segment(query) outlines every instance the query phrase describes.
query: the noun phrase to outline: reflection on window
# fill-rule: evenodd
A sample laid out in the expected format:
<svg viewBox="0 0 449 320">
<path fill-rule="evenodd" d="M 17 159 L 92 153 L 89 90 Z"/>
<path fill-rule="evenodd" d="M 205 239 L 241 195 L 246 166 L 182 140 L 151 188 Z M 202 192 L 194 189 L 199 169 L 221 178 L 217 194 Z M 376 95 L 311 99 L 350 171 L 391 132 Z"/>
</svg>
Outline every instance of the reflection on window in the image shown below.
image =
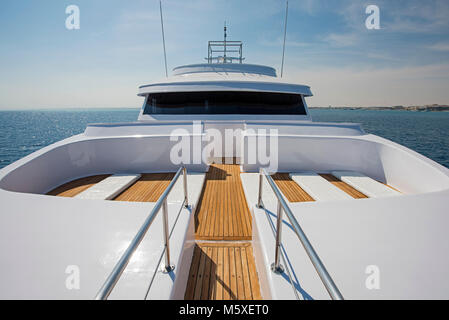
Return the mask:
<svg viewBox="0 0 449 320">
<path fill-rule="evenodd" d="M 306 113 L 301 95 L 297 94 L 293 94 L 262 92 L 176 92 L 172 93 L 159 93 L 149 95 L 143 114 L 231 114 L 254 115 L 266 114 L 273 115 L 306 115 Z"/>
</svg>

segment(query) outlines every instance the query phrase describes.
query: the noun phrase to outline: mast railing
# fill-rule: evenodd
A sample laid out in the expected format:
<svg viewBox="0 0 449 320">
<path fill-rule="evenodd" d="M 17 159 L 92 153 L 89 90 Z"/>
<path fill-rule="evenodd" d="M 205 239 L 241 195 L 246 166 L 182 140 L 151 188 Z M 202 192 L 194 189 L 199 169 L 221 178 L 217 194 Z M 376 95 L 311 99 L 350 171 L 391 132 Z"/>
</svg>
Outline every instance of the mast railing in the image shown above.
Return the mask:
<svg viewBox="0 0 449 320">
<path fill-rule="evenodd" d="M 277 208 L 277 224 L 276 235 L 275 260 L 271 267 L 272 272 L 280 274 L 284 272 L 284 268 L 280 263 L 280 259 L 282 240 L 282 219 L 284 211 L 290 222 L 292 227 L 303 246 L 326 289 L 333 300 L 343 300 L 344 298 L 335 284 L 315 250 L 302 229 L 300 225 L 287 204 L 282 194 L 270 175 L 266 171 L 265 169 L 261 169 L 259 175 L 259 182 L 258 207 L 263 208 L 262 194 L 263 184 L 263 178 L 265 177 L 273 191 L 278 201 Z"/>
<path fill-rule="evenodd" d="M 165 273 L 169 273 L 173 271 L 175 267 L 170 260 L 170 255 L 169 236 L 170 238 L 168 219 L 168 211 L 167 198 L 182 173 L 184 177 L 184 206 L 188 208 L 187 175 L 187 171 L 185 167 L 179 168 L 171 182 L 159 199 L 139 230 L 121 257 L 97 294 L 95 298 L 97 300 L 107 300 L 107 299 L 114 288 L 124 270 L 125 270 L 132 256 L 140 244 L 162 207 L 163 215 L 163 228 L 165 247 L 165 263 L 163 271 Z"/>
<path fill-rule="evenodd" d="M 206 58 L 209 64 L 216 62 L 217 63 L 232 63 L 236 61 L 241 64 L 244 60 L 243 55 L 243 43 L 240 41 L 231 41 L 227 40 L 227 27 L 225 22 L 224 33 L 224 41 L 209 41 L 208 46 L 208 57 Z M 230 56 L 227 54 L 235 54 L 238 56 Z M 214 54 L 221 54 L 223 55 L 214 56 Z"/>
</svg>

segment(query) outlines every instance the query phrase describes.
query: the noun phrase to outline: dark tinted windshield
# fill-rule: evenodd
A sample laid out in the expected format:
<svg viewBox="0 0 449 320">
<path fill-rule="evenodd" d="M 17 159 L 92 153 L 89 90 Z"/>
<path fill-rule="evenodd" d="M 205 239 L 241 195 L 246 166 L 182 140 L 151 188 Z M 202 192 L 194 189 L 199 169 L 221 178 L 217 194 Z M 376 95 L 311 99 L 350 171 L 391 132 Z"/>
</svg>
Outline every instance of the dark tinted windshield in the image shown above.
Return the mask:
<svg viewBox="0 0 449 320">
<path fill-rule="evenodd" d="M 293 94 L 262 92 L 178 92 L 174 93 L 164 93 L 150 94 L 144 110 L 144 114 L 230 114 L 255 115 L 260 114 L 283 115 L 306 115 L 306 113 L 301 95 Z"/>
</svg>

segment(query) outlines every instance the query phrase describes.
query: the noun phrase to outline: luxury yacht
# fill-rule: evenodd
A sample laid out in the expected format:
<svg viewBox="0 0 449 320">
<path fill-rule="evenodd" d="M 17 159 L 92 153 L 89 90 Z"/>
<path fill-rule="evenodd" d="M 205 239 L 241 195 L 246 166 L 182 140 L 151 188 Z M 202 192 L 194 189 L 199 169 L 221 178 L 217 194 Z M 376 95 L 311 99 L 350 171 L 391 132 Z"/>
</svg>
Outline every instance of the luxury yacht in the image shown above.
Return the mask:
<svg viewBox="0 0 449 320">
<path fill-rule="evenodd" d="M 191 300 L 328 299 L 449 299 L 449 213 L 449 170 L 412 150 L 364 131 L 359 124 L 313 122 L 305 100 L 313 94 L 308 86 L 284 82 L 271 67 L 244 63 L 241 41 L 211 41 L 206 63 L 176 67 L 169 78 L 139 87 L 138 95 L 145 99 L 136 123 L 88 124 L 85 132 L 48 146 L 0 170 L 0 299 L 186 299 Z"/>
</svg>

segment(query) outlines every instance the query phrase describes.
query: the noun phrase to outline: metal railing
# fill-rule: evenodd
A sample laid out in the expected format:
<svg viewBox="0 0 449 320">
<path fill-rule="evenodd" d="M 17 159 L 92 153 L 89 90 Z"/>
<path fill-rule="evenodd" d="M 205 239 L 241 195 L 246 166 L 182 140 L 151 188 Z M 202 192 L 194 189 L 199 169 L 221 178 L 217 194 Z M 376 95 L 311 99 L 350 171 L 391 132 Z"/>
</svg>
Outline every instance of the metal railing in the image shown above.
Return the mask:
<svg viewBox="0 0 449 320">
<path fill-rule="evenodd" d="M 283 211 L 287 215 L 293 229 L 303 246 L 329 294 L 333 300 L 343 300 L 344 298 L 337 287 L 308 239 L 286 202 L 279 189 L 273 180 L 271 176 L 267 173 L 265 169 L 260 169 L 259 184 L 258 207 L 263 208 L 262 196 L 263 184 L 263 177 L 265 177 L 277 198 L 278 202 L 277 211 L 276 245 L 275 257 L 275 261 L 272 265 L 271 268 L 274 273 L 284 273 L 284 267 L 280 264 L 280 260 L 282 236 L 282 229 Z"/>
<path fill-rule="evenodd" d="M 180 167 L 169 185 L 156 203 L 155 207 L 152 210 L 124 253 L 116 264 L 114 268 L 97 294 L 95 298 L 97 300 L 106 300 L 109 296 L 129 262 L 133 254 L 136 250 L 143 239 L 146 233 L 162 207 L 163 215 L 163 227 L 165 246 L 165 264 L 163 272 L 168 273 L 172 272 L 174 270 L 175 266 L 170 263 L 170 255 L 169 236 L 170 238 L 168 219 L 168 213 L 167 198 L 182 172 L 184 176 L 184 205 L 188 208 L 187 177 L 187 171 L 185 167 Z"/>
</svg>

